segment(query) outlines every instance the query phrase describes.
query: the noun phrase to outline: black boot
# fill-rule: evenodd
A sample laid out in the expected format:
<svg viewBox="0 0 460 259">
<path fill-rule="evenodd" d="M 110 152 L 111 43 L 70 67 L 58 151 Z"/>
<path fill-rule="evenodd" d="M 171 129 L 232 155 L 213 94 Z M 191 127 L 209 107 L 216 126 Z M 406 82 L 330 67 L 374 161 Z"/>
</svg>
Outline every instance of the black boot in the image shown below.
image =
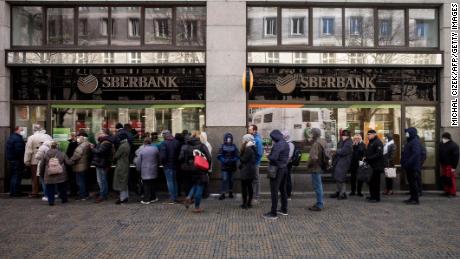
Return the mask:
<svg viewBox="0 0 460 259">
<path fill-rule="evenodd" d="M 343 200 L 347 199 L 347 197 L 346 193 L 344 193 L 340 195 L 336 198 L 339 200 Z"/>
<path fill-rule="evenodd" d="M 229 192 L 229 198 L 231 199 L 235 198 L 234 197 L 232 192 Z"/>
<path fill-rule="evenodd" d="M 328 197 L 333 198 L 338 198 L 339 196 L 339 192 L 334 193 L 336 194 L 332 194 Z"/>
<path fill-rule="evenodd" d="M 219 198 L 219 200 L 224 200 L 225 199 L 225 195 L 226 194 L 222 193 Z"/>
</svg>

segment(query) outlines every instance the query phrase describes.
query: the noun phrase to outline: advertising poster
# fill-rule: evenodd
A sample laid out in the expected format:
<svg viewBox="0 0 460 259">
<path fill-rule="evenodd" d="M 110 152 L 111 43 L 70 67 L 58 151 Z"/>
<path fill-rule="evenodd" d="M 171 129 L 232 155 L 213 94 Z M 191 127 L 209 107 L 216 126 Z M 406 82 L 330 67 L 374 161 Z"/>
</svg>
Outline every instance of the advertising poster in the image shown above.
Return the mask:
<svg viewBox="0 0 460 259">
<path fill-rule="evenodd" d="M 59 149 L 64 152 L 67 150 L 68 144 L 69 144 L 68 139 L 71 133 L 71 129 L 69 128 L 53 128 L 53 139 L 59 143 Z"/>
</svg>

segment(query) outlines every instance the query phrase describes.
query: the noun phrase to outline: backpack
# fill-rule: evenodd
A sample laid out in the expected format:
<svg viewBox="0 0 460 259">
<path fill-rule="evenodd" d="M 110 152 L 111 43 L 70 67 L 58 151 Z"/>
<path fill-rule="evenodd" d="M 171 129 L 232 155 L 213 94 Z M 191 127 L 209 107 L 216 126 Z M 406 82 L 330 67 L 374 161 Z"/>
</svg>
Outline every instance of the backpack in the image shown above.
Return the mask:
<svg viewBox="0 0 460 259">
<path fill-rule="evenodd" d="M 184 145 L 185 148 L 184 153 L 184 158 L 182 162 L 181 160 L 181 166 L 180 166 L 182 171 L 188 171 L 186 172 L 194 171 L 195 169 L 194 163 L 193 146 L 192 146 L 188 144 Z"/>
<path fill-rule="evenodd" d="M 56 156 L 51 158 L 50 158 L 48 162 L 48 175 L 57 175 L 62 174 L 64 170 L 63 169 L 62 165 L 60 164 L 59 160 Z"/>
<path fill-rule="evenodd" d="M 327 171 L 329 168 L 329 162 L 330 158 L 326 153 L 324 148 L 319 142 L 318 144 L 320 145 L 321 149 L 321 155 L 320 162 L 320 166 L 323 171 Z"/>
<path fill-rule="evenodd" d="M 291 164 L 294 166 L 299 166 L 301 160 L 302 154 L 301 150 L 296 148 L 294 151 L 293 155 L 291 159 Z"/>
</svg>

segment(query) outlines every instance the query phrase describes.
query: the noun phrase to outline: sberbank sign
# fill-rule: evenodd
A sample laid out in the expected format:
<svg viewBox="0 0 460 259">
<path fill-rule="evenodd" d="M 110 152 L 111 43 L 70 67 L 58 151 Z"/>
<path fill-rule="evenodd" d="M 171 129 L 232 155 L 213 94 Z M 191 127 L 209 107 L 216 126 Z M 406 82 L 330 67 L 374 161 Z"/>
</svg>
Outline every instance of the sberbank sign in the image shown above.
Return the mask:
<svg viewBox="0 0 460 259">
<path fill-rule="evenodd" d="M 102 88 L 175 88 L 179 87 L 176 82 L 177 77 L 173 76 L 103 76 L 102 79 Z"/>
</svg>

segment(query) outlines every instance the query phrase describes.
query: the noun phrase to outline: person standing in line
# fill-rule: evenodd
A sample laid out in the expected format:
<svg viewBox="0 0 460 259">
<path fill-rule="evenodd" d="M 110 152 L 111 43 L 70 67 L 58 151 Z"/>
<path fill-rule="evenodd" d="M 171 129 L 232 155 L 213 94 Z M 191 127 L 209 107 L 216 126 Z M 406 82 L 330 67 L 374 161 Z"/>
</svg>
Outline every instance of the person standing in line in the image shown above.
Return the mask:
<svg viewBox="0 0 460 259">
<path fill-rule="evenodd" d="M 367 134 L 368 135 L 369 143 L 366 149 L 365 155 L 363 159 L 369 164 L 373 171 L 369 185 L 370 196 L 366 198 L 369 202 L 374 203 L 380 202 L 380 183 L 381 173 L 382 175 L 384 170 L 383 155 L 383 144 L 377 135 L 377 131 L 370 129 Z"/>
<path fill-rule="evenodd" d="M 365 152 L 366 149 L 363 141 L 362 140 L 362 136 L 359 134 L 355 134 L 353 138 L 353 152 L 352 159 L 350 167 L 351 177 L 351 189 L 350 196 L 353 196 L 358 195 L 359 197 L 363 197 L 362 190 L 363 182 L 358 180 L 357 179 L 357 173 L 359 166 L 359 162 L 363 159 Z"/>
<path fill-rule="evenodd" d="M 44 178 L 44 173 L 45 165 L 44 167 L 46 153 L 48 152 L 51 147 L 51 144 L 55 141 L 53 140 L 49 140 L 51 141 L 46 141 L 41 145 L 40 146 L 34 158 L 38 161 L 37 168 L 37 177 L 39 177 L 39 180 L 42 187 L 43 193 L 42 201 L 48 201 L 48 196 L 47 189 Z"/>
<path fill-rule="evenodd" d="M 115 153 L 114 159 L 116 163 L 114 174 L 113 183 L 113 189 L 120 192 L 119 194 L 119 198 L 116 202 L 117 205 L 123 204 L 128 202 L 129 194 L 128 188 L 128 184 L 130 165 L 129 161 L 130 153 L 130 145 L 127 138 L 121 140 L 120 145 Z"/>
<path fill-rule="evenodd" d="M 295 148 L 295 146 L 291 139 L 290 135 L 288 130 L 284 130 L 282 133 L 285 141 L 288 143 L 289 147 L 289 155 L 287 168 L 287 172 L 286 189 L 288 197 L 288 200 L 290 200 L 292 195 L 292 182 L 291 173 L 293 165 L 292 164 L 292 159 L 294 154 Z"/>
<path fill-rule="evenodd" d="M 144 148 L 139 152 L 138 157 L 136 161 L 136 166 L 137 170 L 141 172 L 141 176 L 143 184 L 143 198 L 141 203 L 146 205 L 158 201 L 156 194 L 155 185 L 155 181 L 158 176 L 159 154 L 158 148 L 154 144 L 153 146 L 150 138 L 144 138 Z"/>
<path fill-rule="evenodd" d="M 288 216 L 288 204 L 286 188 L 287 170 L 287 166 L 289 155 L 289 147 L 288 143 L 284 139 L 282 133 L 278 130 L 274 129 L 270 134 L 271 139 L 274 143 L 268 158 L 270 162 L 270 166 L 276 169 L 275 177 L 270 179 L 271 203 L 272 201 L 271 209 L 269 213 L 263 214 L 264 218 L 273 220 L 278 218 L 278 214 L 285 216 Z M 282 193 L 281 194 L 281 209 L 277 211 L 278 203 L 278 192 Z"/>
<path fill-rule="evenodd" d="M 237 146 L 233 142 L 233 135 L 230 133 L 224 133 L 224 142 L 221 146 L 218 153 L 217 158 L 221 164 L 221 173 L 222 177 L 221 194 L 219 200 L 225 199 L 225 195 L 228 191 L 228 197 L 232 199 L 233 197 L 233 175 L 237 168 L 237 164 L 239 159 L 239 152 Z"/>
<path fill-rule="evenodd" d="M 312 183 L 316 197 L 316 202 L 313 206 L 309 207 L 309 210 L 314 211 L 320 211 L 324 208 L 323 195 L 323 188 L 322 184 L 321 175 L 327 168 L 328 164 L 323 161 L 329 161 L 326 151 L 326 142 L 321 139 L 321 130 L 318 128 L 313 128 L 311 131 L 312 137 L 311 142 L 311 146 L 309 155 L 309 159 L 307 168 L 307 172 L 311 173 L 311 177 Z"/>
<path fill-rule="evenodd" d="M 444 193 L 443 195 L 449 197 L 456 197 L 456 169 L 458 165 L 459 161 L 459 148 L 458 144 L 453 141 L 450 133 L 446 132 L 442 134 L 442 140 L 439 147 L 439 160 L 441 165 L 441 169 L 442 175 L 446 180 L 445 180 L 443 185 Z"/>
<path fill-rule="evenodd" d="M 89 195 L 86 187 L 86 183 L 87 175 L 90 169 L 91 149 L 90 144 L 85 136 L 78 136 L 76 140 L 78 145 L 70 158 L 72 162 L 72 169 L 75 174 L 76 180 L 78 187 L 78 196 L 77 200 L 87 200 Z"/>
<path fill-rule="evenodd" d="M 257 204 L 260 197 L 260 165 L 264 152 L 263 145 L 263 141 L 260 134 L 258 133 L 258 129 L 256 125 L 253 124 L 248 127 L 248 129 L 247 133 L 250 134 L 254 136 L 255 145 L 257 153 L 256 154 L 256 174 L 253 182 L 254 198 L 252 204 Z"/>
<path fill-rule="evenodd" d="M 332 198 L 337 198 L 338 200 L 342 200 L 347 199 L 346 188 L 346 175 L 349 170 L 352 161 L 353 151 L 353 146 L 352 141 L 350 138 L 350 132 L 347 130 L 343 130 L 341 133 L 341 139 L 338 144 L 333 161 L 334 161 L 333 165 L 334 171 L 334 178 L 336 181 L 337 186 L 336 193 L 329 196 Z"/>
<path fill-rule="evenodd" d="M 24 163 L 25 143 L 23 138 L 21 134 L 23 132 L 22 127 L 16 126 L 13 133 L 9 137 L 6 144 L 6 158 L 8 162 L 9 166 L 10 178 L 10 190 L 9 197 L 18 197 L 22 196 L 21 189 L 21 184 L 22 178 L 24 171 Z"/>
<path fill-rule="evenodd" d="M 407 204 L 412 205 L 418 205 L 420 192 L 418 182 L 421 175 L 422 162 L 423 158 L 422 150 L 423 148 L 420 142 L 419 137 L 415 128 L 411 127 L 405 130 L 407 142 L 404 148 L 401 159 L 401 164 L 402 168 L 406 171 L 407 177 L 409 183 L 410 195 L 410 199 L 403 201 Z"/>
<path fill-rule="evenodd" d="M 73 173 L 72 166 L 67 166 L 66 171 L 67 172 L 69 188 L 70 192 L 70 196 L 76 196 L 78 188 L 76 180 L 76 175 L 74 171 Z M 66 151 L 66 155 L 69 159 L 72 157 L 78 145 L 77 140 L 77 134 L 74 132 L 72 132 L 69 137 L 68 141 L 68 145 Z"/>
<path fill-rule="evenodd" d="M 209 161 L 210 164 L 208 172 L 209 176 L 212 172 L 212 147 L 210 143 L 208 142 L 208 138 L 207 133 L 203 131 L 200 135 L 200 140 L 207 148 L 211 157 L 211 161 Z M 205 185 L 203 193 L 203 198 L 205 199 L 209 197 L 209 188 L 208 181 Z"/>
<path fill-rule="evenodd" d="M 50 149 L 46 153 L 42 164 L 42 168 L 44 173 L 44 179 L 46 186 L 48 197 L 48 204 L 54 207 L 56 185 L 62 203 L 68 203 L 67 192 L 67 187 L 66 183 L 67 179 L 66 166 L 64 165 L 72 163 L 63 152 L 59 151 L 57 142 L 53 141 L 50 146 Z"/>
<path fill-rule="evenodd" d="M 201 207 L 201 201 L 203 192 L 205 185 L 209 182 L 208 172 L 195 167 L 194 162 L 194 150 L 200 151 L 205 157 L 208 162 L 211 161 L 211 156 L 205 144 L 201 143 L 199 138 L 200 134 L 201 133 L 198 131 L 193 132 L 191 137 L 186 136 L 185 138 L 186 140 L 184 145 L 182 146 L 179 157 L 179 161 L 181 161 L 181 167 L 184 173 L 191 175 L 192 187 L 184 203 L 187 210 L 192 203 L 192 197 L 194 202 L 194 208 L 193 213 L 201 213 L 204 211 Z"/>
<path fill-rule="evenodd" d="M 384 164 L 385 168 L 394 168 L 395 166 L 396 145 L 395 145 L 393 137 L 391 134 L 385 134 L 385 143 L 383 152 L 384 158 Z M 383 194 L 386 195 L 393 195 L 393 178 L 390 178 L 386 177 L 385 180 L 385 186 L 386 186 L 385 190 Z"/>
<path fill-rule="evenodd" d="M 25 166 L 30 167 L 31 169 L 32 192 L 28 197 L 35 198 L 39 198 L 39 178 L 37 175 L 37 169 L 38 161 L 34 158 L 40 146 L 46 141 L 51 141 L 52 139 L 50 135 L 46 134 L 46 130 L 43 130 L 39 124 L 33 124 L 33 135 L 29 136 L 25 147 L 24 162 Z"/>
<path fill-rule="evenodd" d="M 179 142 L 174 138 L 169 130 L 165 130 L 162 134 L 164 138 L 164 140 L 160 147 L 160 156 L 161 164 L 163 165 L 163 169 L 166 177 L 168 190 L 170 195 L 170 199 L 168 204 L 175 204 L 179 202 L 177 198 L 178 193 L 177 182 L 177 173 L 176 175 L 177 170 L 178 158 Z"/>
<path fill-rule="evenodd" d="M 92 152 L 93 156 L 92 161 L 92 165 L 96 166 L 97 181 L 100 189 L 99 194 L 95 201 L 97 204 L 108 199 L 109 189 L 107 179 L 107 175 L 113 160 L 114 150 L 115 150 L 112 137 L 104 133 L 101 133 L 98 138 L 98 143 L 96 147 L 92 148 Z"/>
<path fill-rule="evenodd" d="M 242 195 L 242 199 L 243 203 L 240 207 L 244 209 L 252 208 L 253 188 L 252 184 L 255 177 L 256 171 L 256 149 L 253 135 L 247 134 L 243 136 L 241 149 L 240 162 L 241 162 L 239 167 L 241 176 Z"/>
</svg>

